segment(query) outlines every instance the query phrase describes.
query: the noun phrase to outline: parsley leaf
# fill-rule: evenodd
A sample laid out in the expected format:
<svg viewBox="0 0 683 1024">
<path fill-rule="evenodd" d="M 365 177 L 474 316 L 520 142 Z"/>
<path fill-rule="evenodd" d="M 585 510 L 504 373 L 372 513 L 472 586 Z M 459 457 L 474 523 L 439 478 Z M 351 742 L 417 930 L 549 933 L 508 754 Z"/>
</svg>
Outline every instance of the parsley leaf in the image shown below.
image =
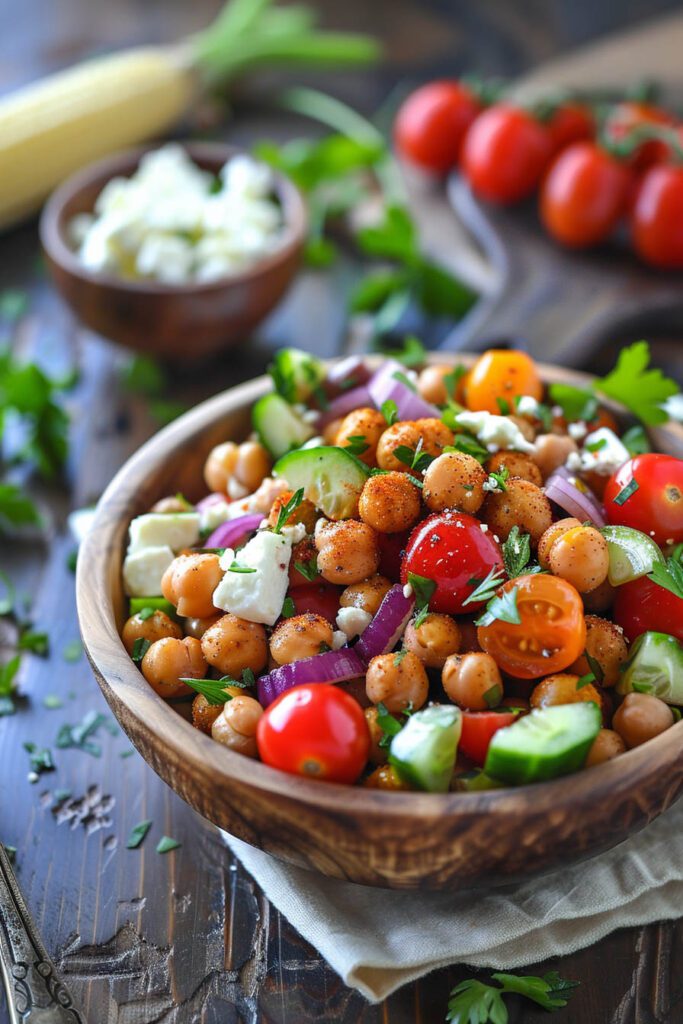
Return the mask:
<svg viewBox="0 0 683 1024">
<path fill-rule="evenodd" d="M 621 350 L 616 366 L 607 376 L 598 381 L 596 385 L 599 391 L 625 406 L 644 423 L 648 425 L 662 424 L 668 420 L 667 414 L 660 405 L 679 391 L 678 385 L 672 380 L 664 376 L 660 370 L 649 368 L 650 358 L 650 349 L 647 341 L 639 341 Z"/>
<path fill-rule="evenodd" d="M 550 1012 L 566 1006 L 578 983 L 561 978 L 557 972 L 550 972 L 542 977 L 532 976 L 521 976 L 497 972 L 491 975 L 491 979 L 498 984 L 491 985 L 474 978 L 467 979 L 452 989 L 449 998 L 447 1020 L 450 1024 L 508 1024 L 509 1016 L 503 997 L 512 993 L 520 995 L 536 1003 Z"/>
<path fill-rule="evenodd" d="M 296 608 L 293 600 L 290 596 L 286 596 L 284 600 L 283 605 L 281 611 L 281 616 L 284 618 L 289 618 L 293 617 L 296 613 Z"/>
<path fill-rule="evenodd" d="M 516 586 L 498 596 L 494 596 L 489 600 L 484 614 L 474 623 L 478 626 L 490 625 L 495 619 L 517 625 L 521 623 L 517 602 L 518 587 Z"/>
<path fill-rule="evenodd" d="M 474 578 L 467 582 L 471 585 L 476 585 L 474 590 L 462 601 L 463 606 L 473 603 L 488 601 L 494 596 L 497 590 L 504 581 L 505 573 L 500 567 L 493 566 L 483 581 L 477 580 Z"/>
<path fill-rule="evenodd" d="M 144 820 L 134 826 L 126 843 L 126 849 L 137 849 L 142 843 L 153 824 L 152 820 Z"/>
<path fill-rule="evenodd" d="M 375 346 L 380 351 L 388 358 L 394 359 L 409 368 L 420 366 L 426 361 L 426 351 L 425 347 L 415 335 L 411 335 L 404 338 L 403 344 L 401 348 L 387 347 L 379 343 Z"/>
<path fill-rule="evenodd" d="M 646 433 L 643 427 L 639 425 L 635 425 L 630 428 L 622 435 L 621 440 L 624 445 L 632 456 L 651 452 L 651 446 Z"/>
<path fill-rule="evenodd" d="M 530 534 L 521 532 L 518 526 L 514 525 L 502 547 L 504 564 L 507 573 L 510 578 L 514 578 L 524 573 L 530 561 L 531 551 Z"/>
<path fill-rule="evenodd" d="M 381 404 L 381 412 L 388 426 L 390 426 L 398 420 L 398 412 L 397 403 L 393 400 L 389 399 Z"/>
<path fill-rule="evenodd" d="M 654 565 L 652 572 L 647 577 L 656 584 L 672 593 L 678 598 L 683 599 L 683 566 L 679 560 L 673 557 L 668 557 L 665 562 L 659 562 Z"/>
<path fill-rule="evenodd" d="M 412 572 L 408 572 L 408 582 L 412 588 L 415 598 L 415 606 L 417 613 L 414 622 L 415 627 L 419 627 L 424 621 L 428 613 L 430 600 L 436 588 L 436 582 L 428 578 Z"/>
<path fill-rule="evenodd" d="M 276 524 L 272 532 L 276 534 L 280 534 L 284 526 L 287 525 L 288 520 L 294 511 L 300 506 L 304 499 L 304 488 L 299 488 L 292 496 L 279 510 Z"/>
<path fill-rule="evenodd" d="M 217 706 L 223 705 L 231 700 L 232 696 L 226 692 L 226 687 L 235 685 L 240 686 L 243 684 L 227 676 L 223 676 L 220 680 L 206 679 L 197 679 L 186 677 L 181 677 L 180 681 L 204 696 L 207 700 L 209 704 Z"/>
<path fill-rule="evenodd" d="M 31 742 L 26 742 L 22 745 L 29 755 L 30 770 L 37 776 L 43 773 L 55 770 L 55 765 L 51 751 L 47 748 L 40 748 Z M 37 778 L 32 780 L 37 782 Z"/>
<path fill-rule="evenodd" d="M 389 747 L 392 739 L 397 733 L 401 731 L 402 725 L 388 710 L 381 701 L 376 707 L 376 716 L 375 720 L 383 734 L 379 741 L 379 747 L 384 748 Z"/>
<path fill-rule="evenodd" d="M 249 574 L 254 573 L 258 570 L 255 568 L 243 565 L 234 560 L 228 568 L 228 571 L 241 574 Z"/>
<path fill-rule="evenodd" d="M 159 854 L 165 854 L 173 850 L 180 848 L 182 844 L 171 837 L 163 835 L 156 847 L 156 852 Z"/>
<path fill-rule="evenodd" d="M 489 487 L 483 488 L 486 490 L 490 490 L 494 493 L 507 491 L 507 486 L 506 482 L 510 474 L 508 467 L 503 465 L 499 471 L 491 471 L 489 474 L 488 481 Z"/>
<path fill-rule="evenodd" d="M 458 386 L 460 381 L 467 373 L 467 369 L 463 364 L 459 364 L 454 367 L 452 371 L 443 376 L 443 382 L 447 393 L 451 399 L 455 400 Z"/>
<path fill-rule="evenodd" d="M 365 435 L 351 435 L 346 439 L 346 443 L 342 446 L 353 455 L 359 456 L 368 450 L 370 446 L 367 442 Z"/>
<path fill-rule="evenodd" d="M 589 672 L 582 676 L 577 680 L 575 688 L 577 691 L 590 684 L 596 681 L 596 678 L 593 672 Z"/>
<path fill-rule="evenodd" d="M 40 518 L 34 504 L 21 490 L 18 486 L 7 483 L 0 483 L 0 528 L 7 529 L 13 527 L 36 524 L 40 522 Z"/>
<path fill-rule="evenodd" d="M 294 566 L 297 572 L 310 582 L 315 581 L 318 575 L 317 555 L 314 554 L 308 562 L 295 561 Z"/>
<path fill-rule="evenodd" d="M 593 392 L 589 390 L 581 389 L 571 385 L 552 383 L 547 390 L 551 401 L 562 409 L 563 414 L 567 420 L 572 421 L 582 420 L 589 421 L 595 417 L 598 409 L 598 401 Z"/>
<path fill-rule="evenodd" d="M 600 662 L 585 649 L 584 655 L 589 666 L 591 674 L 592 674 L 597 682 L 602 683 L 604 679 L 604 670 Z"/>
<path fill-rule="evenodd" d="M 445 446 L 443 450 L 444 453 L 455 451 L 461 452 L 470 455 L 482 464 L 490 458 L 491 453 L 475 438 L 469 434 L 457 433 L 454 437 L 454 442 L 452 446 Z"/>
<path fill-rule="evenodd" d="M 137 637 L 134 642 L 131 655 L 132 659 L 136 664 L 140 663 L 151 646 L 151 642 L 147 638 Z"/>
<path fill-rule="evenodd" d="M 415 449 L 402 445 L 397 446 L 393 451 L 393 455 L 401 462 L 417 472 L 424 472 L 431 464 L 434 460 L 434 457 L 423 451 L 423 439 L 420 438 Z"/>
</svg>

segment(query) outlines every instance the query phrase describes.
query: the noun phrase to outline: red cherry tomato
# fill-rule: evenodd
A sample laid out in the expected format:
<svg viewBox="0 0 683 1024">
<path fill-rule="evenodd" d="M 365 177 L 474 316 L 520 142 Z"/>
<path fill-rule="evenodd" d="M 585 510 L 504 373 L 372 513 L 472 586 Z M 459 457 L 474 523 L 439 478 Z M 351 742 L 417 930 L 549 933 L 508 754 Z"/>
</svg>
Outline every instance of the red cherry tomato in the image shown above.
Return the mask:
<svg viewBox="0 0 683 1024">
<path fill-rule="evenodd" d="M 457 164 L 465 133 L 480 111 L 481 105 L 475 96 L 464 86 L 456 81 L 438 81 L 422 86 L 409 95 L 399 109 L 394 126 L 394 138 L 400 155 L 429 171 L 439 174 L 445 173 Z"/>
<path fill-rule="evenodd" d="M 335 686 L 323 683 L 314 683 L 294 687 L 284 693 L 269 706 L 259 720 L 257 731 L 257 742 L 260 759 L 266 764 L 287 772 L 320 780 L 353 784 L 366 766 L 370 745 L 370 735 L 362 709 L 356 700 Z"/>
<path fill-rule="evenodd" d="M 626 101 L 615 106 L 607 118 L 604 129 L 607 139 L 617 142 L 627 139 L 638 127 L 645 125 L 673 125 L 676 119 L 667 112 L 651 104 Z M 669 156 L 669 148 L 664 140 L 651 139 L 644 142 L 635 149 L 628 161 L 637 172 L 641 172 L 656 164 L 666 161 Z"/>
<path fill-rule="evenodd" d="M 650 536 L 659 544 L 676 543 L 683 541 L 683 460 L 664 454 L 649 453 L 636 456 L 624 464 L 608 480 L 604 494 L 605 513 L 610 524 L 630 526 Z M 619 497 L 626 487 L 631 487 L 634 480 L 637 487 L 619 504 Z"/>
<path fill-rule="evenodd" d="M 402 558 L 407 547 L 410 531 L 405 531 L 394 534 L 377 533 L 380 556 L 378 572 L 393 582 L 398 582 L 400 575 Z"/>
<path fill-rule="evenodd" d="M 507 104 L 501 103 L 488 108 L 474 121 L 465 138 L 462 154 L 462 168 L 474 191 L 485 199 L 500 203 L 513 203 L 529 196 L 535 189 L 544 171 L 552 152 L 551 140 L 546 128 L 526 111 Z"/>
<path fill-rule="evenodd" d="M 477 765 L 483 766 L 485 761 L 489 745 L 494 734 L 499 729 L 512 724 L 520 717 L 515 713 L 497 712 L 476 712 L 462 711 L 462 730 L 459 742 L 458 749 Z"/>
<path fill-rule="evenodd" d="M 292 599 L 295 609 L 295 614 L 311 613 L 320 615 L 334 624 L 339 610 L 340 589 L 331 584 L 323 583 L 310 583 L 290 589 L 288 596 Z"/>
<path fill-rule="evenodd" d="M 430 610 L 454 614 L 476 611 L 483 602 L 463 603 L 492 569 L 502 568 L 503 563 L 499 546 L 488 533 L 482 531 L 480 522 L 471 515 L 451 511 L 431 515 L 416 526 L 411 535 L 401 569 L 401 581 L 404 585 L 409 582 L 407 574 L 414 573 L 434 581 L 436 588 L 430 600 Z"/>
<path fill-rule="evenodd" d="M 562 151 L 552 165 L 543 183 L 540 198 L 540 214 L 547 231 L 557 240 L 570 247 L 582 247 L 599 243 L 609 236 L 627 207 L 631 178 L 629 170 L 592 142 L 577 142 Z"/>
<path fill-rule="evenodd" d="M 623 628 L 627 638 L 632 641 L 645 632 L 650 630 L 670 634 L 683 642 L 683 600 L 644 576 L 629 583 L 621 585 L 617 589 L 613 613 L 614 621 Z"/>
<path fill-rule="evenodd" d="M 570 102 L 558 107 L 546 125 L 551 141 L 553 152 L 557 153 L 572 143 L 592 138 L 595 130 L 595 122 L 589 108 L 579 103 Z"/>
<path fill-rule="evenodd" d="M 657 267 L 677 269 L 683 268 L 683 165 L 655 166 L 646 173 L 636 194 L 632 215 L 632 230 L 634 247 L 642 260 L 649 264 Z"/>
</svg>

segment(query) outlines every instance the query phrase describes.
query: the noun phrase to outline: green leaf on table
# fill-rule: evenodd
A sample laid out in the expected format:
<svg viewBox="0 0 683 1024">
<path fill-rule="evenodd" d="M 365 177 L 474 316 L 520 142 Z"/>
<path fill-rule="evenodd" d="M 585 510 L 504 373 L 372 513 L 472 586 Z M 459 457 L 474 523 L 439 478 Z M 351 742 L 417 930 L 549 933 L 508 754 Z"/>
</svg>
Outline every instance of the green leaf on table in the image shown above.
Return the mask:
<svg viewBox="0 0 683 1024">
<path fill-rule="evenodd" d="M 375 313 L 386 303 L 389 298 L 397 292 L 404 292 L 409 282 L 406 273 L 400 269 L 393 271 L 379 271 L 368 275 L 358 284 L 352 293 L 350 300 L 350 312 L 355 313 Z M 389 351 L 384 353 L 390 355 Z"/>
<path fill-rule="evenodd" d="M 477 293 L 444 268 L 420 256 L 416 264 L 414 286 L 416 298 L 424 312 L 435 317 L 448 317 L 458 321 L 471 309 L 478 297 Z"/>
<path fill-rule="evenodd" d="M 365 254 L 384 259 L 395 260 L 399 262 L 410 262 L 417 254 L 417 236 L 415 226 L 409 213 L 405 208 L 396 204 L 391 204 L 386 207 L 383 220 L 378 224 L 371 227 L 362 228 L 357 232 L 356 239 L 360 248 Z"/>
<path fill-rule="evenodd" d="M 165 854 L 181 847 L 181 843 L 171 837 L 164 835 L 157 844 L 156 851 L 159 854 Z"/>
<path fill-rule="evenodd" d="M 137 849 L 142 843 L 147 835 L 153 824 L 153 820 L 143 820 L 133 827 L 126 843 L 126 849 Z"/>
<path fill-rule="evenodd" d="M 76 663 L 82 658 L 83 652 L 83 647 L 82 642 L 78 639 L 74 639 L 66 644 L 63 649 L 62 654 L 65 661 L 69 663 Z"/>
<path fill-rule="evenodd" d="M 0 529 L 5 529 L 27 525 L 39 524 L 40 520 L 36 507 L 29 497 L 23 493 L 18 486 L 6 483 L 0 483 Z"/>
<path fill-rule="evenodd" d="M 12 323 L 16 322 L 27 312 L 29 304 L 29 298 L 28 293 L 19 289 L 11 288 L 0 291 L 0 319 Z"/>
<path fill-rule="evenodd" d="M 31 742 L 26 742 L 22 745 L 29 755 L 30 770 L 37 775 L 54 770 L 55 766 L 51 751 L 47 748 L 40 748 L 35 744 Z"/>
<path fill-rule="evenodd" d="M 30 628 L 26 628 L 21 631 L 18 645 L 20 650 L 24 650 L 41 657 L 47 657 L 49 654 L 49 637 L 47 633 L 34 631 Z"/>
<path fill-rule="evenodd" d="M 75 725 L 63 724 L 59 730 L 55 741 L 57 748 L 62 749 L 74 748 L 87 753 L 94 757 L 100 757 L 102 752 L 101 744 L 94 740 L 102 726 L 111 732 L 107 715 L 91 710 L 85 714 L 81 722 Z"/>
<path fill-rule="evenodd" d="M 43 706 L 48 710 L 57 710 L 63 708 L 64 703 L 58 695 L 54 694 L 48 694 L 43 699 Z"/>
<path fill-rule="evenodd" d="M 3 665 L 0 668 L 0 696 L 11 696 L 16 688 L 16 678 L 20 665 L 20 655 L 15 655 Z"/>
<path fill-rule="evenodd" d="M 167 378 L 164 371 L 156 360 L 150 356 L 139 354 L 132 357 L 121 373 L 121 380 L 125 389 L 134 394 L 138 394 L 148 398 L 156 398 L 163 394 L 167 385 Z"/>
<path fill-rule="evenodd" d="M 4 588 L 4 596 L 0 597 L 0 616 L 10 615 L 14 610 L 17 601 L 16 590 L 12 581 L 8 575 L 2 570 L 0 570 L 0 582 Z"/>
<path fill-rule="evenodd" d="M 550 972 L 542 977 L 494 973 L 490 976 L 497 985 L 491 985 L 474 978 L 466 979 L 453 988 L 450 993 L 446 1020 L 451 1024 L 508 1024 L 509 1014 L 503 998 L 510 994 L 516 994 L 531 1000 L 550 1012 L 566 1006 L 578 983 L 561 978 L 557 972 Z"/>
</svg>

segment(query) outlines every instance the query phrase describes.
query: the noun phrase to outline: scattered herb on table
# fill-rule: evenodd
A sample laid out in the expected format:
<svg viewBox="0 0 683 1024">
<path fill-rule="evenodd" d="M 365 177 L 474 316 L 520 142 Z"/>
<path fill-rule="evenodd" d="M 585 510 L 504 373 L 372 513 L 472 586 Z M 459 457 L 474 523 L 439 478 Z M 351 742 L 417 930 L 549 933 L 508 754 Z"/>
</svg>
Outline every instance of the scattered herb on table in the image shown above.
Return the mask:
<svg viewBox="0 0 683 1024">
<path fill-rule="evenodd" d="M 147 835 L 153 824 L 152 820 L 143 820 L 133 827 L 126 843 L 126 849 L 137 849 L 142 843 Z"/>
<path fill-rule="evenodd" d="M 83 646 L 80 640 L 75 640 L 71 641 L 64 646 L 62 653 L 64 660 L 70 663 L 74 663 L 79 661 L 83 654 Z"/>
<path fill-rule="evenodd" d="M 55 694 L 48 694 L 43 699 L 43 706 L 49 710 L 57 710 L 63 708 L 64 704 L 61 698 Z"/>
<path fill-rule="evenodd" d="M 16 676 L 18 672 L 20 664 L 20 657 L 16 655 L 0 667 L 0 717 L 14 714 L 16 710 L 16 705 L 14 699 L 16 688 Z"/>
<path fill-rule="evenodd" d="M 164 835 L 159 841 L 156 848 L 156 852 L 159 854 L 165 854 L 181 847 L 181 843 L 171 837 Z"/>
<path fill-rule="evenodd" d="M 105 728 L 112 735 L 116 734 L 117 728 L 109 719 L 107 715 L 91 710 L 84 717 L 81 722 L 75 725 L 65 724 L 61 726 L 56 739 L 56 746 L 60 749 L 74 748 L 99 758 L 102 753 L 101 744 L 95 740 L 101 728 Z"/>
<path fill-rule="evenodd" d="M 452 989 L 449 998 L 447 1020 L 450 1024 L 507 1024 L 510 1017 L 503 998 L 511 994 L 520 995 L 536 1003 L 549 1012 L 565 1007 L 579 983 L 563 979 L 557 972 L 549 972 L 542 977 L 534 976 L 521 976 L 496 972 L 490 976 L 496 984 L 492 985 L 473 978 L 465 980 Z"/>
<path fill-rule="evenodd" d="M 29 762 L 31 771 L 30 781 L 37 782 L 39 776 L 43 773 L 55 770 L 55 765 L 51 751 L 47 748 L 40 748 L 35 744 L 31 742 L 26 742 L 22 745 L 29 755 Z"/>
</svg>

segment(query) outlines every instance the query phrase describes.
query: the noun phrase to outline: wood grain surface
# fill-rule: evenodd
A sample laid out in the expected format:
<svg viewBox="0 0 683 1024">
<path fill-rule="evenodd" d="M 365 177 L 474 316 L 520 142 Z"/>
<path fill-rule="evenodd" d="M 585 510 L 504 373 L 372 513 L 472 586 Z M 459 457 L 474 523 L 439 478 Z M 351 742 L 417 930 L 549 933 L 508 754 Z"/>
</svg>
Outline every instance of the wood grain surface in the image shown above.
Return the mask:
<svg viewBox="0 0 683 1024">
<path fill-rule="evenodd" d="M 0 719 L 0 838 L 17 847 L 18 876 L 47 944 L 93 1024 L 333 1024 L 435 1024 L 444 1018 L 448 989 L 472 971 L 458 968 L 440 971 L 374 1007 L 346 987 L 314 951 L 280 918 L 223 848 L 213 829 L 176 798 L 138 756 L 119 758 L 127 742 L 102 730 L 102 757 L 97 759 L 76 750 L 57 750 L 57 772 L 29 785 L 24 740 L 52 746 L 62 722 L 78 722 L 89 709 L 107 710 L 85 661 L 66 663 L 61 652 L 77 635 L 73 578 L 65 563 L 74 546 L 64 528 L 66 512 L 98 497 L 119 465 L 157 427 L 144 401 L 126 391 L 119 380 L 125 354 L 77 329 L 41 274 L 34 226 L 0 238 L 0 287 L 30 288 L 32 309 L 17 332 L 17 349 L 59 370 L 77 362 L 83 375 L 68 402 L 74 421 L 67 485 L 41 491 L 51 528 L 47 544 L 2 545 L 0 564 L 33 599 L 33 620 L 50 631 L 53 652 L 49 659 L 24 658 L 20 686 L 29 698 L 16 717 Z M 386 35 L 391 61 L 387 71 L 352 75 L 334 84 L 340 95 L 373 110 L 400 75 L 441 74 L 477 65 L 486 73 L 515 73 L 593 35 L 673 6 L 664 0 L 632 0 L 626 5 L 497 0 L 481 3 L 399 0 L 368 3 L 320 4 L 332 24 L 368 28 Z M 4 13 L 0 41 L 0 88 L 7 88 L 94 51 L 147 39 L 170 39 L 203 25 L 219 0 L 125 0 L 107 5 L 78 0 L 56 6 L 52 0 L 29 0 Z M 683 1018 L 683 923 L 621 930 L 590 949 L 529 969 L 535 972 L 553 967 L 582 984 L 570 1008 L 553 1016 L 557 1024 L 678 1024 Z M 287 303 L 255 342 L 201 372 L 172 378 L 166 397 L 191 402 L 262 371 L 272 347 L 286 340 L 329 356 L 339 351 L 345 318 L 341 297 L 357 271 L 345 262 L 333 280 L 305 274 Z M 228 132 L 233 142 L 291 132 L 291 126 L 255 107 Z M 680 334 L 662 331 L 657 344 L 658 359 L 673 369 L 680 365 Z M 146 844 L 137 852 L 123 849 L 131 827 L 145 817 L 155 821 Z M 511 1024 L 538 1024 L 549 1019 L 542 1009 L 511 1003 Z M 181 849 L 161 857 L 153 849 L 163 832 L 183 842 Z M 591 369 L 610 362 L 621 336 L 591 355 Z M 65 787 L 74 791 L 72 804 L 53 807 L 52 793 Z M 42 698 L 58 692 L 65 702 L 62 710 L 45 710 Z M 0 996 L 0 1022 L 6 1024 L 6 1010 Z M 3 623 L 0 644 L 10 640 Z"/>
</svg>

